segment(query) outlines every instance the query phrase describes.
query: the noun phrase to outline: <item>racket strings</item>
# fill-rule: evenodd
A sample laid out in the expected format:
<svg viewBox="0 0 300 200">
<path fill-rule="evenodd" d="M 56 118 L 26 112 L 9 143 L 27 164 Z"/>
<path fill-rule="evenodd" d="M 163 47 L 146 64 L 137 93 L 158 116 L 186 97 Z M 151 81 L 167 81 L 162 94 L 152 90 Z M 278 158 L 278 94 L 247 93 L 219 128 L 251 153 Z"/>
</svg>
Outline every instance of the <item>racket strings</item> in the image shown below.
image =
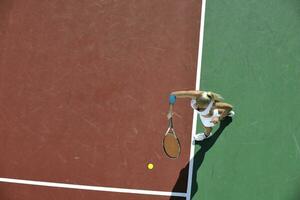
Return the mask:
<svg viewBox="0 0 300 200">
<path fill-rule="evenodd" d="M 167 156 L 171 158 L 177 158 L 179 156 L 180 152 L 180 144 L 178 138 L 173 133 L 169 133 L 165 135 L 163 142 L 164 150 Z"/>
</svg>

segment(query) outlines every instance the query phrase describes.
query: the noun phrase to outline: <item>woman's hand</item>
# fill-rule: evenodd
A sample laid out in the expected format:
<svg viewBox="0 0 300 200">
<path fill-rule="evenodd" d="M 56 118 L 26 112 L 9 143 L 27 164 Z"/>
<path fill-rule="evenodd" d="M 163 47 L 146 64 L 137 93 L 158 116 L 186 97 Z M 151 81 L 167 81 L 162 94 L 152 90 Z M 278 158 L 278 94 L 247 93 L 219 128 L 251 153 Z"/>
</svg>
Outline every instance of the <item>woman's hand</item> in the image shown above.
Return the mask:
<svg viewBox="0 0 300 200">
<path fill-rule="evenodd" d="M 211 121 L 211 123 L 216 124 L 220 122 L 220 118 L 218 117 L 213 117 Z"/>
<path fill-rule="evenodd" d="M 169 113 L 168 111 L 167 117 L 169 121 L 173 116 L 173 112 L 171 111 Z"/>
</svg>

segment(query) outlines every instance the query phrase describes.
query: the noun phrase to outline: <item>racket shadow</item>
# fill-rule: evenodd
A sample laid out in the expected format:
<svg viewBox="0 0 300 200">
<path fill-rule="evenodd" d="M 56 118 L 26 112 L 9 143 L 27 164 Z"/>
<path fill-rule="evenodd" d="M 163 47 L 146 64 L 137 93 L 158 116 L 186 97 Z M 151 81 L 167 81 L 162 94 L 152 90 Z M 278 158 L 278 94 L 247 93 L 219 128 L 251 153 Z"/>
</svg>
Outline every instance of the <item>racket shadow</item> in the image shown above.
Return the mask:
<svg viewBox="0 0 300 200">
<path fill-rule="evenodd" d="M 219 127 L 216 131 L 211 137 L 205 140 L 200 142 L 196 142 L 195 144 L 201 146 L 201 149 L 195 153 L 194 158 L 194 167 L 193 165 L 194 170 L 192 180 L 192 189 L 191 198 L 193 197 L 198 189 L 197 177 L 197 173 L 196 173 L 201 166 L 204 160 L 206 152 L 213 146 L 221 134 L 228 125 L 232 122 L 232 118 L 231 117 L 227 117 L 222 121 L 221 122 Z M 186 191 L 186 183 L 188 175 L 189 163 L 181 170 L 175 185 L 174 186 L 172 190 L 172 192 Z M 175 197 L 170 197 L 170 200 L 182 200 L 185 198 Z"/>
</svg>

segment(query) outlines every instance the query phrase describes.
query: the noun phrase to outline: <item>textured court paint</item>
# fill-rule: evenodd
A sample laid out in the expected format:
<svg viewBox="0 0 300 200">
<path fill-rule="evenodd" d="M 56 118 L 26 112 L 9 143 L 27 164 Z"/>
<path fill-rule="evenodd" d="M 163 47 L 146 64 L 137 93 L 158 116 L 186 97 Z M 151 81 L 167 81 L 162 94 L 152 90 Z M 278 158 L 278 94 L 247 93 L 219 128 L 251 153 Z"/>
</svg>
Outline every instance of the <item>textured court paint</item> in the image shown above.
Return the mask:
<svg viewBox="0 0 300 200">
<path fill-rule="evenodd" d="M 206 7 L 206 18 L 201 81 L 201 89 L 217 91 L 223 95 L 227 101 L 235 106 L 236 115 L 231 123 L 224 131 L 209 150 L 204 154 L 195 158 L 197 183 L 193 183 L 194 193 L 193 200 L 239 199 L 248 200 L 282 200 L 300 200 L 300 153 L 299 149 L 300 137 L 300 94 L 300 1 L 296 0 L 251 0 L 241 0 L 225 1 L 209 0 Z M 197 145 L 198 153 L 201 146 Z"/>
<path fill-rule="evenodd" d="M 174 125 L 182 146 L 182 154 L 178 160 L 168 160 L 163 154 L 161 141 L 167 127 L 168 94 L 173 90 L 194 88 L 198 44 L 201 0 L 169 0 L 165 1 L 155 0 L 119 0 L 63 1 L 5 0 L 0 2 L 0 149 L 1 177 L 108 187 L 131 188 L 160 191 L 186 192 L 187 173 L 177 181 L 180 170 L 188 163 L 190 148 L 190 135 L 192 127 L 192 110 L 186 106 L 187 100 L 178 101 L 175 108 Z M 17 188 L 14 193 L 1 186 L 1 194 L 7 193 L 6 200 L 11 194 L 23 199 Z M 145 167 L 148 162 L 155 163 L 155 168 L 150 171 Z M 31 197 L 26 199 L 36 199 L 35 193 L 31 193 Z M 176 183 L 180 183 L 180 187 L 173 188 Z M 89 199 L 83 195 L 80 199 Z M 102 197 L 107 200 L 111 198 Z"/>
</svg>

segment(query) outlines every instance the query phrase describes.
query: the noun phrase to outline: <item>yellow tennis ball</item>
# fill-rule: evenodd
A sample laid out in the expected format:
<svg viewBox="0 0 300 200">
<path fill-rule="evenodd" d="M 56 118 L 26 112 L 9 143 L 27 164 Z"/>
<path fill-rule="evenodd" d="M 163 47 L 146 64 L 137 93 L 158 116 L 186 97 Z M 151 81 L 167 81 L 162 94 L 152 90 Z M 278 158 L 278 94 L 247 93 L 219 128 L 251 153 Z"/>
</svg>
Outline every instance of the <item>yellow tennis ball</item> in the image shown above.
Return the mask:
<svg viewBox="0 0 300 200">
<path fill-rule="evenodd" d="M 148 167 L 149 170 L 152 170 L 154 167 L 155 166 L 151 163 L 149 163 L 147 167 Z"/>
</svg>

